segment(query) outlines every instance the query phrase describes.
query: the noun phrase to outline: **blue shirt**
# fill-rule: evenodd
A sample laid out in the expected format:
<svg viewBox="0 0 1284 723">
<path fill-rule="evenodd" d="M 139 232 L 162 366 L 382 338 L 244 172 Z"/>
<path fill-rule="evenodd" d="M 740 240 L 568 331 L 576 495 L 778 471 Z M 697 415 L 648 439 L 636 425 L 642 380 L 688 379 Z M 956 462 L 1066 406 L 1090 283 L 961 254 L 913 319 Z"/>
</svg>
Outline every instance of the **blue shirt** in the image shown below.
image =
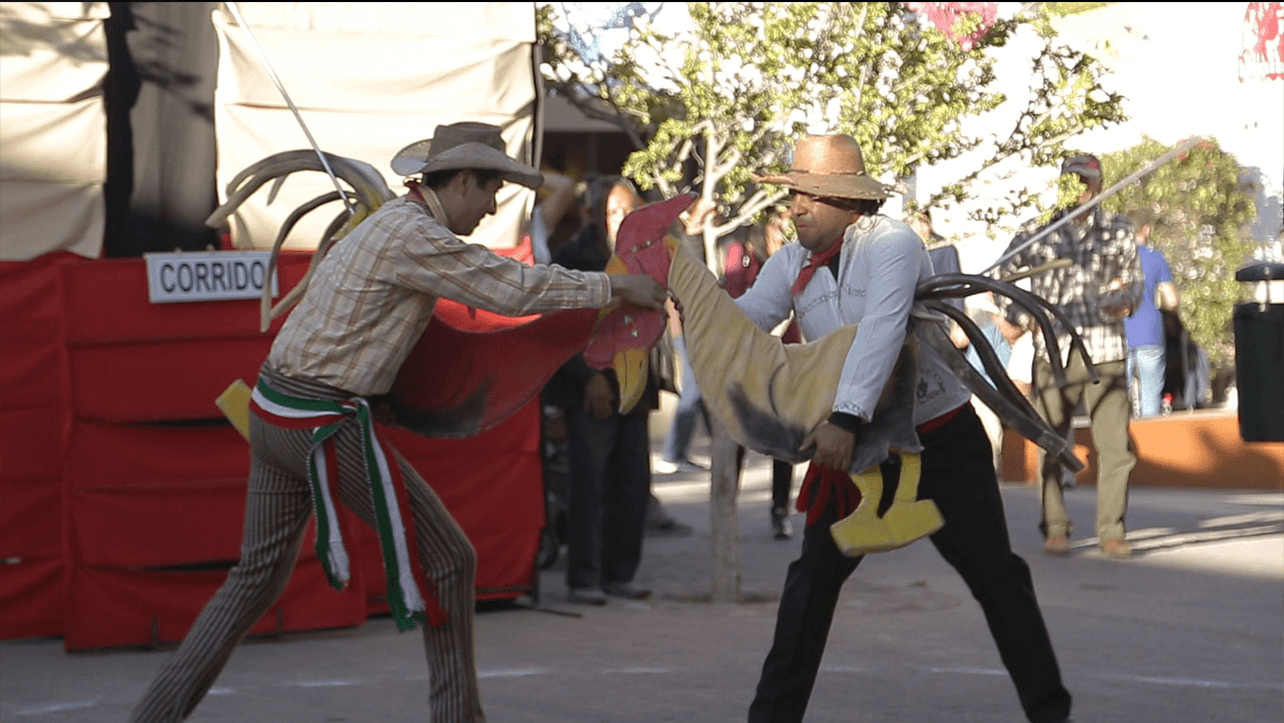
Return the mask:
<svg viewBox="0 0 1284 723">
<path fill-rule="evenodd" d="M 997 324 L 991 323 L 980 327 L 985 337 L 997 355 L 1005 370 L 1011 358 L 1012 347 L 1005 337 Z M 992 386 L 996 386 L 983 367 L 980 355 L 976 350 L 976 342 L 968 346 L 966 357 L 971 364 Z"/>
<path fill-rule="evenodd" d="M 1126 333 L 1129 347 L 1135 347 L 1145 345 L 1165 345 L 1165 338 L 1162 314 L 1155 305 L 1156 290 L 1159 283 L 1173 281 L 1169 266 L 1162 252 L 1143 245 L 1138 245 L 1139 257 L 1144 278 L 1144 295 L 1136 312 L 1125 320 Z"/>
</svg>

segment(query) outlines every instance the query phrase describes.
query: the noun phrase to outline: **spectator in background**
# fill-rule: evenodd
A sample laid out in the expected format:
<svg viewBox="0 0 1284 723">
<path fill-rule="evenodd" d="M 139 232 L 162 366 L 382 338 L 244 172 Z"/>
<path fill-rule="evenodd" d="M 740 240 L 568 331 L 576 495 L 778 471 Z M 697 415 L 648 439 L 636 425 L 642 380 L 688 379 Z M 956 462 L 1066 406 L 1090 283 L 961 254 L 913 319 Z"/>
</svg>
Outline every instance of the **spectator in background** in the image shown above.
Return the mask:
<svg viewBox="0 0 1284 723">
<path fill-rule="evenodd" d="M 649 596 L 651 591 L 632 584 L 641 559 L 651 484 L 648 420 L 650 412 L 658 407 L 658 385 L 651 379 L 641 401 L 627 414 L 619 413 L 619 386 L 612 369 L 595 370 L 579 355 L 561 367 L 545 388 L 544 402 L 564 412 L 568 437 L 569 483 L 567 518 L 567 594 L 572 603 L 605 605 L 609 596 L 640 600 Z M 589 181 L 580 207 L 586 223 L 572 239 L 553 252 L 552 263 L 570 270 L 603 271 L 612 255 L 622 219 L 642 204 L 633 184 L 619 176 L 600 176 Z"/>
<path fill-rule="evenodd" d="M 1179 298 L 1167 260 L 1162 252 L 1147 244 L 1156 220 L 1155 215 L 1146 209 L 1129 214 L 1135 228 L 1141 269 L 1144 276 L 1144 293 L 1135 314 L 1125 320 L 1128 344 L 1127 373 L 1130 395 L 1134 399 L 1133 412 L 1136 418 L 1155 417 L 1161 415 L 1161 402 L 1166 372 L 1166 344 L 1164 320 L 1160 310 L 1176 312 L 1179 306 Z"/>
<path fill-rule="evenodd" d="M 1029 245 L 1026 240 L 1102 193 L 1103 177 L 1100 160 L 1090 155 L 1075 155 L 1064 160 L 1061 174 L 1076 176 L 1081 191 L 1072 208 L 1060 209 L 1046 225 L 1037 220 L 1026 223 L 1008 248 L 1013 257 L 1000 267 L 1002 277 L 1064 258 L 1072 259 L 1072 265 L 1030 277 L 1031 291 L 1059 307 L 1081 335 L 1101 380 L 1094 384 L 1081 357 L 1069 353 L 1070 329 L 1056 328 L 1067 384 L 1060 387 L 1053 378 L 1049 352 L 1041 335 L 1035 339 L 1036 358 L 1033 371 L 1034 404 L 1049 425 L 1063 435 L 1070 435 L 1075 409 L 1082 400 L 1090 416 L 1098 463 L 1096 534 L 1101 551 L 1109 557 L 1129 557 L 1133 550 L 1125 538 L 1128 478 L 1137 461 L 1129 436 L 1129 408 L 1126 370 L 1128 349 L 1123 320 L 1140 304 L 1143 284 L 1132 222 L 1096 206 Z M 1042 529 L 1045 535 L 1044 552 L 1056 555 L 1068 555 L 1071 525 L 1064 502 L 1062 465 L 1053 456 L 1042 454 Z"/>
<path fill-rule="evenodd" d="M 923 209 L 914 212 L 910 215 L 906 222 L 910 227 L 926 244 L 930 248 L 943 244 L 946 240 L 934 230 L 930 209 Z M 941 273 L 941 269 L 937 269 L 937 273 Z"/>
<path fill-rule="evenodd" d="M 523 233 L 530 240 L 532 255 L 535 263 L 548 264 L 553 256 L 549 241 L 564 216 L 576 204 L 575 181 L 564 175 L 545 171 L 543 183 L 538 192 L 545 194 L 537 203 Z"/>
<path fill-rule="evenodd" d="M 973 305 L 968 314 L 979 327 L 1005 369 L 1011 360 L 1013 344 L 1024 334 L 1024 330 L 1006 320 L 995 304 L 989 292 L 985 294 L 972 296 Z M 1002 459 L 1003 423 L 999 416 L 973 393 L 971 400 L 981 421 L 991 445 L 996 474 L 1002 482 Z M 954 323 L 951 327 L 951 336 L 957 348 L 966 349 L 966 357 L 971 364 L 991 386 L 996 386 L 983 367 L 980 354 L 958 325 Z"/>
<path fill-rule="evenodd" d="M 681 369 L 681 377 L 679 399 L 670 428 L 665 439 L 661 458 L 655 463 L 655 470 L 659 474 L 706 472 L 708 468 L 691 460 L 690 451 L 697 424 L 703 419 L 707 430 L 709 422 L 702 395 L 688 359 L 683 338 L 680 318 L 670 303 L 670 332 Z M 704 225 L 716 212 L 716 207 L 699 198 L 684 218 L 683 225 L 687 238 L 683 240 L 701 259 L 705 258 L 702 235 Z"/>
<path fill-rule="evenodd" d="M 787 240 L 788 211 L 772 215 L 763 229 L 747 226 L 740 229 L 728 243 L 724 260 L 723 284 L 731 298 L 738 298 L 752 286 L 768 256 L 779 250 Z M 772 500 L 770 510 L 770 519 L 774 537 L 781 540 L 793 538 L 793 529 L 788 516 L 793 476 L 793 464 L 780 460 L 773 460 L 772 487 Z M 791 319 L 781 334 L 783 343 L 800 343 L 802 339 L 795 320 Z M 737 470 L 742 465 L 745 449 L 740 447 L 737 456 Z"/>
</svg>

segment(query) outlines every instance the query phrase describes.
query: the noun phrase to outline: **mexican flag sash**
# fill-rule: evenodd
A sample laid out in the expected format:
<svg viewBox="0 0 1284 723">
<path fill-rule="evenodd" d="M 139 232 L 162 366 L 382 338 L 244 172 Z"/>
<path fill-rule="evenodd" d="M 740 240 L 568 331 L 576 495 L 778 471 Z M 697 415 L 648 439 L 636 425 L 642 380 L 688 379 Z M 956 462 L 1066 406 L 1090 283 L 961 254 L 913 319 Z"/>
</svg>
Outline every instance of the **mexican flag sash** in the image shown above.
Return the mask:
<svg viewBox="0 0 1284 723">
<path fill-rule="evenodd" d="M 446 615 L 432 594 L 434 588 L 419 565 L 414 564 L 411 556 L 413 523 L 406 487 L 397 464 L 389 462 L 391 455 L 376 434 L 368 402 L 359 397 L 346 401 L 321 400 L 298 397 L 272 389 L 261 378 L 252 393 L 250 407 L 255 415 L 281 429 L 314 429 L 308 463 L 309 485 L 316 515 L 316 550 L 331 586 L 342 590 L 351 578 L 350 566 L 335 507 L 339 466 L 333 436 L 345 422 L 354 417 L 359 426 L 377 531 L 386 571 L 388 603 L 399 630 L 406 631 L 425 621 L 436 627 L 445 621 Z M 427 605 L 421 589 L 431 594 Z"/>
</svg>

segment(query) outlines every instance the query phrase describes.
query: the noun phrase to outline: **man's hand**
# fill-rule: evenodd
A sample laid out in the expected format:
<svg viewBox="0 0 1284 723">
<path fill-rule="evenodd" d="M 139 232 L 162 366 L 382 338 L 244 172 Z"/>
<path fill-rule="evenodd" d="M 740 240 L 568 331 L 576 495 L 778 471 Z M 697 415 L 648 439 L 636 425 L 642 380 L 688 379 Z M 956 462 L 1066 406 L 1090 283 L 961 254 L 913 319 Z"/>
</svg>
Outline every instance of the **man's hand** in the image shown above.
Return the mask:
<svg viewBox="0 0 1284 723">
<path fill-rule="evenodd" d="M 597 372 L 585 383 L 583 405 L 584 411 L 598 421 L 603 421 L 610 418 L 614 410 L 615 398 L 605 374 Z"/>
<path fill-rule="evenodd" d="M 612 297 L 646 308 L 661 310 L 667 297 L 665 289 L 650 276 L 636 274 L 614 274 L 609 275 Z"/>
<path fill-rule="evenodd" d="M 812 460 L 815 464 L 847 472 L 851 464 L 856 440 L 855 435 L 827 421 L 819 426 L 802 441 L 801 448 L 805 450 L 814 446 L 815 450 Z"/>
<path fill-rule="evenodd" d="M 713 217 L 717 209 L 716 205 L 708 202 L 702 197 L 696 200 L 688 210 L 684 222 L 684 231 L 689 236 L 701 235 L 706 221 Z"/>
<path fill-rule="evenodd" d="M 1108 304 L 1101 307 L 1102 312 L 1110 319 L 1115 320 L 1119 320 L 1124 319 L 1132 315 L 1132 308 L 1130 304 L 1124 303 L 1122 304 Z"/>
</svg>

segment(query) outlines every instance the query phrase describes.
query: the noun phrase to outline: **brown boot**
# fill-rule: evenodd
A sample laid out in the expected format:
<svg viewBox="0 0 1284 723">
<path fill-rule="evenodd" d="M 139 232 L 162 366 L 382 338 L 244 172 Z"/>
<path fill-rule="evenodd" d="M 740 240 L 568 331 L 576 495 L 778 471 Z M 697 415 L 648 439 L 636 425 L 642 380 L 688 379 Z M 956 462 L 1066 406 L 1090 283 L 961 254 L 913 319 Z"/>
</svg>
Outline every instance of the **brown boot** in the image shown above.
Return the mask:
<svg viewBox="0 0 1284 723">
<path fill-rule="evenodd" d="M 1133 554 L 1133 548 L 1131 544 L 1122 539 L 1110 539 L 1102 542 L 1100 546 L 1103 554 L 1108 557 L 1119 559 L 1130 558 Z"/>
<path fill-rule="evenodd" d="M 1049 535 L 1045 540 L 1043 548 L 1044 554 L 1063 556 L 1068 555 L 1070 551 L 1068 537 L 1064 535 Z"/>
</svg>

